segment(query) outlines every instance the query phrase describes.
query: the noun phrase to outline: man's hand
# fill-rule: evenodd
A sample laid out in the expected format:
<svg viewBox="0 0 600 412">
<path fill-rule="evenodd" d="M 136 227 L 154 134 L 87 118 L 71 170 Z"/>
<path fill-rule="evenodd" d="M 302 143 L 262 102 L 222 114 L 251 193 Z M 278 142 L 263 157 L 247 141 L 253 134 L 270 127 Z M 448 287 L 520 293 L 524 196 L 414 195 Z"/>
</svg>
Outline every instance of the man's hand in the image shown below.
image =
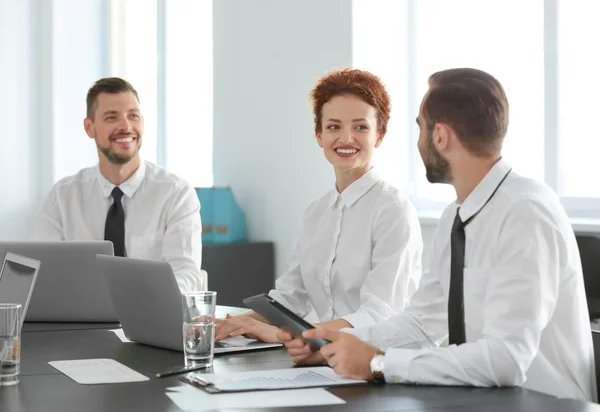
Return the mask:
<svg viewBox="0 0 600 412">
<path fill-rule="evenodd" d="M 280 329 L 277 335 L 278 340 L 284 343 L 293 362 L 299 365 L 320 365 L 325 363 L 325 359 L 322 355 L 320 351 L 313 352 L 307 343 L 302 339 L 294 339 L 290 333 Z"/>
<path fill-rule="evenodd" d="M 337 374 L 354 379 L 372 380 L 373 378 L 370 367 L 370 361 L 377 353 L 383 353 L 376 348 L 362 341 L 353 335 L 342 332 L 320 328 L 316 329 L 311 329 L 303 332 L 303 338 L 307 339 L 322 338 L 330 341 L 330 344 L 321 347 L 320 352 L 330 366 L 334 369 Z"/>
<path fill-rule="evenodd" d="M 252 338 L 266 342 L 278 342 L 277 335 L 278 328 L 274 326 L 266 324 L 250 317 L 249 316 L 239 317 L 232 316 L 228 314 L 225 319 L 216 319 L 215 324 L 215 342 L 219 342 L 221 340 L 231 336 L 248 335 Z"/>
</svg>

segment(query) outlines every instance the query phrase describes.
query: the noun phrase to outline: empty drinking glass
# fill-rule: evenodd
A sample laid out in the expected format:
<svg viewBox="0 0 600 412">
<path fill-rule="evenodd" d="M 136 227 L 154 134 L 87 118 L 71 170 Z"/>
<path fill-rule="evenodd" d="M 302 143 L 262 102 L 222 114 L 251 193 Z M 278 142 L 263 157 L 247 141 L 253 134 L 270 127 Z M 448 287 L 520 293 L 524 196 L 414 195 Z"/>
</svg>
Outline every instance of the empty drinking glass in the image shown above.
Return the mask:
<svg viewBox="0 0 600 412">
<path fill-rule="evenodd" d="M 208 367 L 212 366 L 214 350 L 214 324 L 217 292 L 212 291 L 196 291 L 182 293 L 183 315 L 183 339 L 185 362 L 185 367 L 196 366 L 201 366 Z"/>
<path fill-rule="evenodd" d="M 0 304 L 0 386 L 8 386 L 17 384 L 19 382 L 18 377 L 20 369 L 20 340 L 21 318 L 21 304 Z"/>
</svg>

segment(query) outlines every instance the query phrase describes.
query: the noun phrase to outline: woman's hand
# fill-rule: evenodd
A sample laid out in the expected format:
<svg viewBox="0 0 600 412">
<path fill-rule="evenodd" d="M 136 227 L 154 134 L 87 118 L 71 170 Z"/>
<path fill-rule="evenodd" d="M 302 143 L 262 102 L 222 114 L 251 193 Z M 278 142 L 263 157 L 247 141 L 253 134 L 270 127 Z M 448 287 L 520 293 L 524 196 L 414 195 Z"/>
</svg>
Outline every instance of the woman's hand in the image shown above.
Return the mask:
<svg viewBox="0 0 600 412">
<path fill-rule="evenodd" d="M 248 316 L 232 316 L 228 314 L 225 319 L 216 319 L 215 324 L 215 342 L 217 342 L 231 336 L 247 335 L 254 339 L 266 342 L 279 342 L 277 336 L 278 328 L 259 321 Z"/>
</svg>

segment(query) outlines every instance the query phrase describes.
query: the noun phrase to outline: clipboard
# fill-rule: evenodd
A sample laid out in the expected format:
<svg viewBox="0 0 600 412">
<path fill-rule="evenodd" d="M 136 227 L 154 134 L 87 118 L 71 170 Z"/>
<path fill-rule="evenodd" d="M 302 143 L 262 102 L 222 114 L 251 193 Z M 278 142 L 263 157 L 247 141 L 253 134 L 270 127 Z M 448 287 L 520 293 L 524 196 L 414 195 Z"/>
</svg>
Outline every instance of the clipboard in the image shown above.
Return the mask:
<svg viewBox="0 0 600 412">
<path fill-rule="evenodd" d="M 348 379 L 336 374 L 334 370 L 326 366 L 294 368 L 270 370 L 238 372 L 226 374 L 215 374 L 195 373 L 179 378 L 182 381 L 212 394 L 270 390 L 275 390 L 356 385 L 367 384 L 365 380 Z"/>
</svg>

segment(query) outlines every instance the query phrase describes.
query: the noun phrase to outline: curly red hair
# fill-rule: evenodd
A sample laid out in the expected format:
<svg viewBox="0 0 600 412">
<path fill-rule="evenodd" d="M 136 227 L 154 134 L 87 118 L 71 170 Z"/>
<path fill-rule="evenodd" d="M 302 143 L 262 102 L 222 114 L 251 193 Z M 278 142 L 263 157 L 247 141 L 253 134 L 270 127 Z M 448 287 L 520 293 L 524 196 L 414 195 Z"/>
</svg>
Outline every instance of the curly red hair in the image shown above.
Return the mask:
<svg viewBox="0 0 600 412">
<path fill-rule="evenodd" d="M 387 131 L 387 125 L 390 117 L 391 107 L 391 99 L 382 82 L 378 77 L 367 71 L 347 68 L 345 69 L 332 71 L 320 79 L 310 93 L 313 108 L 315 128 L 316 133 L 320 132 L 322 125 L 322 109 L 324 104 L 334 97 L 340 95 L 354 95 L 377 110 L 377 120 L 378 132 L 384 135 Z"/>
</svg>

